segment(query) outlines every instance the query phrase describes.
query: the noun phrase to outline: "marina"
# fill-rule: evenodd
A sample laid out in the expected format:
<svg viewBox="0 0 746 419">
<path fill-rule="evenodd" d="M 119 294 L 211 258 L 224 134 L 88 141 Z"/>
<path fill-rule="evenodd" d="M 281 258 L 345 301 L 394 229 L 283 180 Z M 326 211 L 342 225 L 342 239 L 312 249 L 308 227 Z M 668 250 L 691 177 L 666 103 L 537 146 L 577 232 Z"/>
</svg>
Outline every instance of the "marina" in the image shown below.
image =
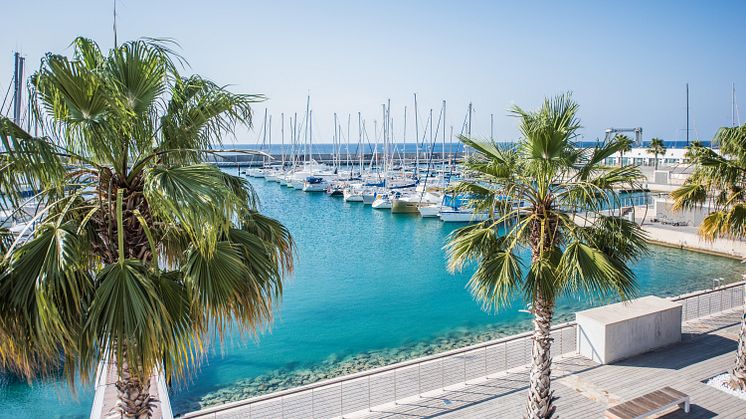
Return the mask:
<svg viewBox="0 0 746 419">
<path fill-rule="evenodd" d="M 183 413 L 364 369 L 372 368 L 524 331 L 530 326 L 530 316 L 520 311 L 522 307 L 516 301 L 511 307 L 494 314 L 485 313 L 473 303 L 465 285 L 469 273 L 453 275 L 446 273 L 442 248 L 447 235 L 460 225 L 420 217 L 415 214 L 394 214 L 320 193 L 305 193 L 257 178 L 249 178 L 259 196 L 262 210 L 288 224 L 295 232 L 299 245 L 299 261 L 274 325 L 255 342 L 246 337 L 232 336 L 205 361 L 194 379 L 172 389 L 171 402 L 175 413 Z M 713 280 L 723 277 L 724 282 L 739 281 L 746 268 L 736 260 L 669 248 L 654 247 L 650 255 L 633 268 L 638 275 L 641 295 L 671 296 L 717 285 Z M 52 417 L 88 417 L 92 392 L 82 387 L 77 400 L 57 400 L 66 387 L 62 382 L 39 383 L 30 389 L 24 382 L 5 377 L 0 399 L 0 408 L 24 418 L 29 406 Z M 559 321 L 571 320 L 573 311 L 588 305 L 584 300 L 565 299 L 560 306 Z M 677 265 L 675 277 L 670 269 Z"/>
<path fill-rule="evenodd" d="M 648 3 L 402 2 L 154 2 L 110 0 L 76 5 L 8 3 L 0 54 L 0 419 L 322 419 L 507 418 L 547 419 L 746 418 L 746 124 L 742 124 L 737 93 L 746 83 L 738 39 L 746 38 L 746 4 L 726 0 L 720 5 Z M 629 30 L 609 30 L 609 16 L 637 16 Z"/>
</svg>

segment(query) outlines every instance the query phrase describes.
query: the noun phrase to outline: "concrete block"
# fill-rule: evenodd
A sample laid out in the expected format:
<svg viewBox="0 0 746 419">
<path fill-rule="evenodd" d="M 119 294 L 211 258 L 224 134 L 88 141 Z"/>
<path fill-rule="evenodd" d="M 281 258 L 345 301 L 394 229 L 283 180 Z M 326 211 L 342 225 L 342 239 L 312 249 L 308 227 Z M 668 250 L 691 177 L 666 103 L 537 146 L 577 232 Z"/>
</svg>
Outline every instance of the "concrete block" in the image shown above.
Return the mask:
<svg viewBox="0 0 746 419">
<path fill-rule="evenodd" d="M 682 315 L 682 304 L 654 296 L 648 296 L 626 302 L 612 304 L 575 313 L 578 327 L 577 344 L 579 354 L 602 364 L 607 364 L 681 341 Z"/>
</svg>

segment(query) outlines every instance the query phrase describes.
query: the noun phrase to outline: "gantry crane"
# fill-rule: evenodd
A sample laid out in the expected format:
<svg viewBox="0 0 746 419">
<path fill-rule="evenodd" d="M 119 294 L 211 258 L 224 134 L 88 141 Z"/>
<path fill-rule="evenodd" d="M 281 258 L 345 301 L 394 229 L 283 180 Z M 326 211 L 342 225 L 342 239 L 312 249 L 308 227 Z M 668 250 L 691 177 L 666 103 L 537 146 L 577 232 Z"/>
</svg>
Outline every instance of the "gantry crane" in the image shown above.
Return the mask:
<svg viewBox="0 0 746 419">
<path fill-rule="evenodd" d="M 632 132 L 635 134 L 635 142 L 634 144 L 638 146 L 642 145 L 642 141 L 643 129 L 641 126 L 636 128 L 609 128 L 605 130 L 605 142 L 607 142 L 612 138 L 613 134 L 619 133 Z"/>
</svg>

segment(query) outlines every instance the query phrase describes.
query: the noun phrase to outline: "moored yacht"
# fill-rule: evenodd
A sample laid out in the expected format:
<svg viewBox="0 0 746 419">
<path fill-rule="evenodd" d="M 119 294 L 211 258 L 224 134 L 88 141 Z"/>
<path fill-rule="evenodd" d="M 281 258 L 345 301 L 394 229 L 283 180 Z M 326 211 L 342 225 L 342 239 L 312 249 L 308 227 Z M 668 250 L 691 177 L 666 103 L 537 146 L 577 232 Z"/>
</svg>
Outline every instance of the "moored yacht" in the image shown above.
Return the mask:
<svg viewBox="0 0 746 419">
<path fill-rule="evenodd" d="M 428 192 L 423 193 L 413 193 L 405 195 L 392 199 L 392 213 L 412 213 L 416 214 L 419 213 L 419 207 L 426 206 L 434 204 L 438 204 L 442 201 L 442 197 L 434 193 Z"/>
<path fill-rule="evenodd" d="M 360 184 L 354 185 L 356 184 L 349 184 L 343 191 L 343 197 L 345 202 L 363 202 L 362 188 Z"/>
<path fill-rule="evenodd" d="M 305 179 L 302 189 L 305 192 L 325 192 L 330 185 L 328 181 L 322 177 L 318 176 L 310 176 Z"/>
<path fill-rule="evenodd" d="M 444 222 L 457 222 L 461 223 L 472 222 L 478 222 L 485 221 L 488 217 L 488 213 L 476 212 L 471 208 L 453 208 L 447 206 L 441 209 L 438 216 Z"/>
<path fill-rule="evenodd" d="M 390 195 L 386 193 L 382 193 L 377 195 L 376 199 L 372 202 L 372 208 L 377 209 L 391 209 L 392 205 Z"/>
</svg>

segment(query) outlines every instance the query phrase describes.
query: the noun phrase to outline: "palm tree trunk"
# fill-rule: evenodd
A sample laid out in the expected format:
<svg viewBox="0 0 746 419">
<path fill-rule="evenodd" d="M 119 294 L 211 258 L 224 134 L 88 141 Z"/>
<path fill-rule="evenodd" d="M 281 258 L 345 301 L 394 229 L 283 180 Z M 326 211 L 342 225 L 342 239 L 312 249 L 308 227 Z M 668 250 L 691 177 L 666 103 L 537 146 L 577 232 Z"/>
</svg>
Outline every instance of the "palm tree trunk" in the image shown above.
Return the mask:
<svg viewBox="0 0 746 419">
<path fill-rule="evenodd" d="M 655 157 L 655 165 L 654 170 L 657 170 L 658 166 L 658 155 L 656 152 Z"/>
<path fill-rule="evenodd" d="M 736 356 L 736 363 L 734 368 L 731 373 L 731 377 L 730 384 L 732 388 L 746 391 L 746 310 L 742 316 L 741 326 L 739 334 L 738 345 Z"/>
<path fill-rule="evenodd" d="M 553 392 L 550 385 L 551 365 L 551 343 L 550 330 L 553 313 L 553 303 L 544 298 L 539 292 L 533 304 L 534 318 L 533 322 L 534 330 L 532 338 L 532 364 L 529 377 L 530 381 L 526 417 L 530 419 L 538 419 L 551 418 L 555 411 Z"/>
<path fill-rule="evenodd" d="M 150 394 L 150 377 L 146 377 L 143 382 L 136 376 L 132 374 L 126 361 L 122 365 L 118 379 L 115 385 L 117 389 L 118 397 L 117 409 L 123 418 L 147 419 L 151 417 L 151 411 L 155 400 Z"/>
</svg>

